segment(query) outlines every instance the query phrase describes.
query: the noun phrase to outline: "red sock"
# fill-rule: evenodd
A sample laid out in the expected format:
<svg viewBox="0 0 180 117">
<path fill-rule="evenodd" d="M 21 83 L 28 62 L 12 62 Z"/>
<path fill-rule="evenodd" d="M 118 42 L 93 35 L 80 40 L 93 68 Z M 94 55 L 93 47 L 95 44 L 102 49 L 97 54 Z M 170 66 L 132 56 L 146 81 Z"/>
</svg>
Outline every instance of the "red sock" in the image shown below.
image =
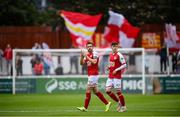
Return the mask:
<svg viewBox="0 0 180 117">
<path fill-rule="evenodd" d="M 91 93 L 86 93 L 86 98 L 85 99 L 84 106 L 87 110 L 91 97 Z"/>
<path fill-rule="evenodd" d="M 107 92 L 107 93 L 114 101 L 118 102 L 119 100 L 114 93 L 110 91 L 111 92 Z"/>
<path fill-rule="evenodd" d="M 121 92 L 117 92 L 117 94 L 119 98 L 120 102 L 122 106 L 125 106 L 125 102 L 123 94 Z"/>
<path fill-rule="evenodd" d="M 105 98 L 101 92 L 96 92 L 98 93 L 95 93 L 104 104 L 107 105 L 108 103 L 108 102 Z"/>
</svg>

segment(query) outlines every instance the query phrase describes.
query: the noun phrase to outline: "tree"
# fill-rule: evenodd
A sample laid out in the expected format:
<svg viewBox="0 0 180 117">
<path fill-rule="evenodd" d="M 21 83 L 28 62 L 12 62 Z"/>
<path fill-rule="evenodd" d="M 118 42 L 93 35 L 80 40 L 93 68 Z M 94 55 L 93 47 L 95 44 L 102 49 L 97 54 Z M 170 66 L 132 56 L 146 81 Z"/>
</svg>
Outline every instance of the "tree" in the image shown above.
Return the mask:
<svg viewBox="0 0 180 117">
<path fill-rule="evenodd" d="M 0 25 L 3 26 L 15 26 L 32 25 L 37 25 L 42 24 L 47 20 L 45 20 L 48 15 L 47 16 L 46 12 L 39 12 L 37 8 L 34 0 L 0 0 Z"/>
<path fill-rule="evenodd" d="M 54 28 L 58 25 L 63 26 L 63 19 L 61 18 L 57 12 L 60 10 L 64 10 L 84 13 L 93 15 L 101 13 L 103 14 L 103 18 L 101 19 L 100 24 L 105 25 L 107 22 L 109 16 L 108 15 L 108 11 L 110 7 L 111 9 L 115 11 L 124 15 L 129 22 L 136 26 L 139 26 L 143 24 L 149 23 L 153 23 L 164 24 L 165 22 L 178 23 L 179 23 L 180 15 L 180 1 L 178 0 L 164 0 L 166 1 L 160 0 L 92 0 L 89 2 L 86 0 L 46 0 L 48 5 L 47 9 L 43 11 L 39 10 L 37 6 L 37 0 L 0 0 L 0 25 L 35 25 L 50 25 Z"/>
<path fill-rule="evenodd" d="M 91 0 L 91 1 L 87 3 L 87 0 L 50 0 L 51 4 L 55 9 L 72 11 L 84 13 L 91 14 L 103 13 L 103 17 L 100 23 L 104 24 L 107 22 L 108 16 L 108 12 L 109 8 L 111 8 L 115 11 L 119 13 L 122 13 L 133 25 L 137 25 L 138 26 L 142 24 L 148 23 L 155 23 L 162 24 L 165 22 L 179 23 L 180 15 L 180 1 L 178 0 L 169 0 L 165 1 L 157 0 L 111 0 Z"/>
</svg>

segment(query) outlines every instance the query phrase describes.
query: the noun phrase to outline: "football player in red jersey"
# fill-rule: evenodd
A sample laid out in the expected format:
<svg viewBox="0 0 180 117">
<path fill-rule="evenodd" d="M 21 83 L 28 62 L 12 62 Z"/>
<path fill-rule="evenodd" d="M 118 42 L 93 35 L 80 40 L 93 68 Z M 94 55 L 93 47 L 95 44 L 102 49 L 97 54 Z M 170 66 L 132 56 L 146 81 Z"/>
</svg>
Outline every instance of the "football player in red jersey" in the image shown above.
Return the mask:
<svg viewBox="0 0 180 117">
<path fill-rule="evenodd" d="M 109 101 L 105 99 L 104 95 L 99 91 L 97 86 L 99 77 L 98 76 L 98 66 L 99 58 L 97 52 L 93 51 L 93 43 L 91 42 L 87 42 L 86 46 L 87 52 L 81 51 L 80 59 L 80 63 L 81 65 L 86 64 L 87 66 L 88 76 L 88 80 L 86 90 L 86 97 L 84 102 L 84 106 L 82 107 L 78 107 L 76 108 L 80 110 L 81 111 L 87 111 L 88 106 L 91 98 L 91 91 L 93 91 L 96 96 L 106 105 L 106 107 L 105 111 L 109 111 L 110 105 L 111 107 L 111 102 L 109 102 Z"/>
<path fill-rule="evenodd" d="M 112 52 L 109 56 L 109 66 L 106 68 L 109 70 L 109 74 L 106 84 L 106 92 L 114 101 L 118 102 L 118 106 L 117 111 L 119 112 L 123 112 L 127 110 L 125 103 L 124 97 L 121 91 L 121 84 L 122 72 L 126 67 L 127 66 L 126 63 L 125 59 L 122 54 L 118 51 L 119 47 L 119 44 L 117 42 L 113 42 L 111 45 Z M 112 91 L 113 87 L 116 91 L 117 97 Z"/>
</svg>

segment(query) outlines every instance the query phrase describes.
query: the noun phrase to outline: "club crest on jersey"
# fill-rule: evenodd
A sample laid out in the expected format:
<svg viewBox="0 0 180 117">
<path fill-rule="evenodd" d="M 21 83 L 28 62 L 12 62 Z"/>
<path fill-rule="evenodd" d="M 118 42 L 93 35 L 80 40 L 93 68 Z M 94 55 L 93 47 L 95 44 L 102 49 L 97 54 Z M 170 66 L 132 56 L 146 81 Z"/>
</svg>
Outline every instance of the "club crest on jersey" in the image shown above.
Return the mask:
<svg viewBox="0 0 180 117">
<path fill-rule="evenodd" d="M 118 59 L 116 58 L 118 57 L 114 57 L 114 60 Z"/>
</svg>

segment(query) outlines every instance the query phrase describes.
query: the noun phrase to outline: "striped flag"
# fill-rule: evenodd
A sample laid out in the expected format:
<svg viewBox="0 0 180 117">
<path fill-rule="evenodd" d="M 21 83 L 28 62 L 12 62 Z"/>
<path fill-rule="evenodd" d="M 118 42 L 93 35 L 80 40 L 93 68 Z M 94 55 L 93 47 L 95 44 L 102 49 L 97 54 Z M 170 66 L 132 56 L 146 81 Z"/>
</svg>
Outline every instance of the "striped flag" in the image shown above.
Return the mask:
<svg viewBox="0 0 180 117">
<path fill-rule="evenodd" d="M 109 11 L 109 13 L 110 17 L 108 21 L 108 26 L 105 28 L 105 32 L 104 37 L 108 42 L 112 42 L 114 41 L 119 42 L 121 47 L 123 48 L 127 48 L 132 47 L 138 34 L 140 30 L 139 28 L 133 26 L 127 21 L 123 15 L 116 13 L 112 11 Z"/>
<path fill-rule="evenodd" d="M 90 40 L 91 40 L 92 37 L 100 20 L 102 16 L 101 14 L 93 16 L 85 14 L 81 14 L 81 13 L 65 11 L 61 11 L 60 15 L 61 15 L 65 22 L 65 24 L 70 33 L 72 40 L 74 46 L 79 47 L 84 47 L 86 42 Z"/>
</svg>

